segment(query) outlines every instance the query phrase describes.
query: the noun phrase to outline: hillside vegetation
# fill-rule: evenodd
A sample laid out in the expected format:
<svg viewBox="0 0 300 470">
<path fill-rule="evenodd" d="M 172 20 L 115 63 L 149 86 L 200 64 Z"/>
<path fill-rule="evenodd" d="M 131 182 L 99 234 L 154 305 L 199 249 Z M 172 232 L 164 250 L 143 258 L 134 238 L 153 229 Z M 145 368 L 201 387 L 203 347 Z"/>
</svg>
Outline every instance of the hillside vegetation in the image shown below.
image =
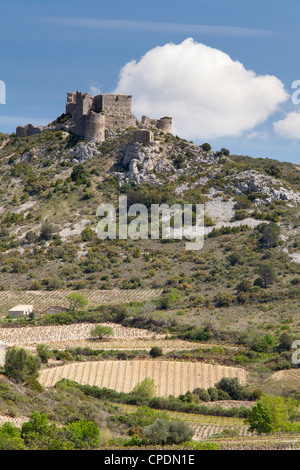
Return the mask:
<svg viewBox="0 0 300 470">
<path fill-rule="evenodd" d="M 138 362 L 141 379 L 141 361 L 159 361 L 149 352 L 153 346 L 158 347 L 162 370 L 167 370 L 171 361 L 203 363 L 214 370 L 237 369 L 237 377 L 247 377 L 247 400 L 255 401 L 264 393 L 277 393 L 296 401 L 300 399 L 298 389 L 290 380 L 275 380 L 278 372 L 295 372 L 298 366 L 292 362 L 292 342 L 300 337 L 299 307 L 300 291 L 300 166 L 286 162 L 231 154 L 226 148 L 214 152 L 208 143 L 198 146 L 179 137 L 155 131 L 155 144 L 135 144 L 131 141 L 134 128 L 127 128 L 103 143 L 87 142 L 66 132 L 47 130 L 39 134 L 21 138 L 0 133 L 0 339 L 11 347 L 28 347 L 39 361 L 39 373 L 20 386 L 17 377 L 4 378 L 0 385 L 2 414 L 21 415 L 21 402 L 26 405 L 26 419 L 34 428 L 41 419 L 48 430 L 46 419 L 29 413 L 44 411 L 50 420 L 65 425 L 62 435 L 56 428 L 51 440 L 71 436 L 67 441 L 71 448 L 81 448 L 73 441 L 71 422 L 89 415 L 101 430 L 102 442 L 98 434 L 89 448 L 110 442 L 117 446 L 150 444 L 153 433 L 162 428 L 167 436 L 171 429 L 160 413 L 147 410 L 123 417 L 123 421 L 117 417 L 115 401 L 123 405 L 140 405 L 190 413 L 192 406 L 202 418 L 208 411 L 196 407 L 206 401 L 233 400 L 233 395 L 215 392 L 215 385 L 221 377 L 201 378 L 201 395 L 195 393 L 196 384 L 169 403 L 166 392 L 159 403 L 132 398 L 133 391 L 108 391 L 68 380 L 79 367 L 90 377 L 96 362 L 106 361 L 102 371 L 116 363 L 123 372 L 122 361 L 130 365 Z M 205 204 L 204 247 L 200 250 L 186 251 L 186 239 L 152 239 L 102 240 L 96 235 L 97 207 L 104 202 L 118 207 L 119 196 L 127 196 L 128 207 L 138 202 L 151 210 L 151 204 L 193 204 L 195 219 L 196 204 Z M 90 333 L 91 326 L 107 324 L 152 333 L 131 345 L 124 338 L 94 339 Z M 13 305 L 28 303 L 35 305 L 35 313 L 26 319 L 15 319 L 7 315 Z M 239 422 L 240 434 L 234 435 L 234 423 L 230 424 L 228 437 L 235 438 L 248 430 Z M 56 370 L 68 372 L 49 382 L 49 390 L 45 389 L 46 377 L 52 377 Z M 55 305 L 66 307 L 61 313 L 45 313 L 46 308 Z M 18 444 L 33 448 L 36 443 L 26 442 L 26 426 Z M 72 305 L 69 295 L 81 294 L 82 303 Z M 10 411 L 5 395 L 14 396 Z M 194 433 L 182 428 L 188 442 Z M 226 429 L 216 422 L 214 428 L 222 433 Z M 68 402 L 75 399 L 78 412 Z M 117 440 L 107 438 L 108 429 Z M 75 325 L 83 328 L 77 337 Z M 238 418 L 249 416 L 243 409 Z M 200 436 L 211 436 L 201 428 Z M 140 385 L 136 376 L 132 384 Z M 211 396 L 205 389 L 213 388 Z M 194 432 L 200 425 L 194 422 Z M 100 384 L 111 383 L 101 379 Z M 41 383 L 36 380 L 40 372 Z"/>
</svg>

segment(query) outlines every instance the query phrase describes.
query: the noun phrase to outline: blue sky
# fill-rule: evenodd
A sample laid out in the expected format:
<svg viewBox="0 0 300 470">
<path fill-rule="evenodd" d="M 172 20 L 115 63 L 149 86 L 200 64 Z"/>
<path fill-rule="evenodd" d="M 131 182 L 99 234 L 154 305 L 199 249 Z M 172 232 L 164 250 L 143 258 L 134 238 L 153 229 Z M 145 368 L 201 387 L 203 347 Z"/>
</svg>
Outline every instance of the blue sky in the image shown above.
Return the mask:
<svg viewBox="0 0 300 470">
<path fill-rule="evenodd" d="M 174 118 L 176 133 L 197 143 L 209 142 L 215 150 L 225 146 L 233 153 L 300 163 L 300 104 L 292 103 L 293 82 L 300 79 L 299 58 L 300 54 L 300 30 L 299 25 L 300 3 L 295 0 L 272 0 L 246 2 L 241 0 L 154 0 L 147 2 L 132 0 L 84 0 L 26 0 L 0 0 L 1 13 L 0 42 L 0 79 L 6 83 L 6 104 L 0 104 L 0 132 L 14 132 L 17 125 L 26 123 L 47 124 L 65 111 L 66 91 L 99 91 L 106 93 L 116 90 L 133 94 L 133 105 L 138 118 L 144 102 L 146 115 L 161 111 L 163 105 L 169 111 L 182 109 L 182 115 Z M 192 135 L 186 130 L 191 118 Z M 191 98 L 195 96 L 195 104 L 191 106 Z M 133 64 L 130 69 L 125 67 L 128 63 Z M 172 43 L 177 47 L 166 47 Z"/>
</svg>

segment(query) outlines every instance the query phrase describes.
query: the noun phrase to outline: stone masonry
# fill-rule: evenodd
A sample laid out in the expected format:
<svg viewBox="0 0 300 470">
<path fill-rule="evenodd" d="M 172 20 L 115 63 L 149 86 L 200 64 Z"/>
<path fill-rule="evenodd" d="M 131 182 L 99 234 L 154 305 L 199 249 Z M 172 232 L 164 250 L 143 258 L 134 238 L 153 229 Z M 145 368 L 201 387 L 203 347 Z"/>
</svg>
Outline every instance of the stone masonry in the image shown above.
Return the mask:
<svg viewBox="0 0 300 470">
<path fill-rule="evenodd" d="M 172 132 L 172 118 L 166 117 L 159 119 L 149 119 L 144 115 L 140 123 L 131 111 L 132 99 L 132 95 L 106 94 L 97 95 L 93 97 L 88 93 L 84 93 L 78 91 L 75 93 L 71 92 L 67 92 L 66 114 L 71 116 L 74 126 L 70 128 L 70 131 L 81 136 L 88 141 L 92 140 L 103 141 L 115 133 L 118 129 L 132 127 L 138 127 L 144 130 L 150 129 L 154 127 L 164 132 Z M 138 131 L 133 135 L 137 142 L 150 142 L 154 140 L 150 130 L 144 133 Z"/>
<path fill-rule="evenodd" d="M 154 129 L 167 133 L 172 133 L 172 117 L 165 117 L 158 119 L 151 119 L 143 115 L 141 122 L 133 115 L 131 110 L 132 100 L 132 95 L 110 94 L 100 94 L 93 97 L 88 93 L 78 92 L 68 92 L 65 110 L 66 117 L 68 118 L 63 124 L 61 123 L 53 128 L 45 127 L 36 127 L 31 124 L 24 126 L 17 126 L 16 133 L 16 137 L 23 137 L 48 130 L 62 130 L 70 132 L 81 137 L 87 141 L 94 141 L 102 142 L 116 134 L 117 130 L 132 127 L 136 127 L 141 130 L 133 134 L 133 141 L 141 143 L 149 143 L 154 140 L 153 133 Z"/>
</svg>

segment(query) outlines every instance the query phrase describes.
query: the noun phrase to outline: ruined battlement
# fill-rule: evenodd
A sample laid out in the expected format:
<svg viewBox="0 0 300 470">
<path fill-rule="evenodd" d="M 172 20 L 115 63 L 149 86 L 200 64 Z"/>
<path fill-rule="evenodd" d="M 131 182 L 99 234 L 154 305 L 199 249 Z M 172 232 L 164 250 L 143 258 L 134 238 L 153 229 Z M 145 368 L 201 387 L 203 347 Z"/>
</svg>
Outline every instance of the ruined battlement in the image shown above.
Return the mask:
<svg viewBox="0 0 300 470">
<path fill-rule="evenodd" d="M 130 95 L 101 94 L 93 97 L 88 93 L 83 94 L 82 92 L 77 91 L 76 93 L 72 92 L 67 92 L 66 114 L 71 114 L 76 121 L 84 114 L 88 114 L 92 111 L 97 112 L 105 112 L 109 115 L 131 115 L 131 108 L 132 96 Z"/>
<path fill-rule="evenodd" d="M 133 115 L 131 110 L 132 102 L 132 95 L 118 94 L 100 94 L 92 97 L 89 93 L 78 92 L 68 92 L 65 108 L 65 113 L 69 119 L 64 124 L 60 124 L 57 128 L 65 130 L 79 136 L 88 141 L 95 140 L 101 142 L 116 134 L 117 130 L 122 128 L 135 127 L 151 131 L 155 128 L 166 133 L 172 133 L 172 117 L 165 117 L 158 119 L 151 119 L 143 115 L 141 122 Z M 26 126 L 18 126 L 16 133 L 17 137 L 22 137 L 36 133 L 42 132 L 43 128 L 33 126 L 29 124 Z M 146 138 L 139 134 L 135 134 L 138 140 Z M 148 132 L 146 140 L 152 141 L 152 138 Z"/>
<path fill-rule="evenodd" d="M 66 114 L 71 116 L 70 118 L 74 125 L 69 128 L 71 132 L 82 137 L 86 140 L 91 140 L 104 141 L 112 133 L 116 132 L 117 129 L 132 126 L 137 126 L 138 122 L 136 118 L 131 112 L 131 105 L 132 95 L 105 94 L 97 95 L 93 97 L 88 93 L 84 93 L 77 91 L 76 93 L 72 92 L 67 92 Z"/>
<path fill-rule="evenodd" d="M 132 101 L 132 95 L 114 94 L 100 94 L 93 97 L 88 93 L 84 93 L 77 91 L 76 93 L 72 92 L 67 92 L 66 114 L 71 116 L 74 126 L 70 128 L 70 131 L 78 135 L 83 136 L 85 140 L 93 140 L 103 141 L 116 132 L 119 128 L 137 127 L 146 129 L 150 129 L 154 127 L 164 132 L 168 133 L 172 132 L 172 117 L 165 117 L 158 119 L 150 119 L 144 115 L 140 123 L 131 111 Z M 141 139 L 140 134 L 134 134 L 139 135 L 138 139 Z"/>
<path fill-rule="evenodd" d="M 172 118 L 166 116 L 162 118 L 158 119 L 151 119 L 146 116 L 142 116 L 141 123 L 144 128 L 148 128 L 155 127 L 161 130 L 166 133 L 172 133 Z"/>
</svg>

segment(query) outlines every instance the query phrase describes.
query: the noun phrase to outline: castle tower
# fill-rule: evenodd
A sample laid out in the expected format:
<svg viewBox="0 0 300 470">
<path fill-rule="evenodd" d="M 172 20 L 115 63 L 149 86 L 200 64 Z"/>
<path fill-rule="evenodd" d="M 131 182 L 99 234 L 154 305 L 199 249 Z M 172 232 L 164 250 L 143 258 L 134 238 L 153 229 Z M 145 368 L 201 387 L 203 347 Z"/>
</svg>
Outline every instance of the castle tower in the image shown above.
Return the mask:
<svg viewBox="0 0 300 470">
<path fill-rule="evenodd" d="M 70 132 L 83 137 L 87 141 L 95 139 L 102 142 L 110 136 L 114 136 L 120 129 L 125 129 L 131 127 L 140 127 L 140 123 L 132 113 L 131 109 L 132 103 L 132 95 L 110 94 L 101 94 L 91 97 L 90 93 L 84 93 L 77 91 L 76 93 L 72 92 L 67 92 L 66 113 L 71 115 L 71 121 L 68 128 Z M 172 118 L 168 117 L 164 117 L 160 119 L 150 119 L 143 115 L 142 122 L 142 127 L 151 130 L 158 129 L 167 133 L 172 133 Z M 138 134 L 134 137 L 138 140 L 151 142 L 153 138 L 152 134 L 148 133 Z"/>
<path fill-rule="evenodd" d="M 84 117 L 84 136 L 85 140 L 89 141 L 94 139 L 98 141 L 102 142 L 106 140 L 105 131 L 106 128 L 105 115 L 104 113 L 96 113 L 92 110 L 91 113 L 85 116 Z"/>
<path fill-rule="evenodd" d="M 76 107 L 76 94 L 73 92 L 68 92 L 67 95 L 66 110 L 66 114 L 68 114 L 72 115 Z"/>
<path fill-rule="evenodd" d="M 83 115 L 87 115 L 90 111 L 92 106 L 92 100 L 90 94 L 90 93 L 83 94 L 82 92 L 77 91 L 76 94 L 76 105 L 72 114 L 72 118 L 76 124 Z"/>
<path fill-rule="evenodd" d="M 164 117 L 160 119 L 158 119 L 156 124 L 157 128 L 161 130 L 166 133 L 172 133 L 172 118 L 170 117 Z"/>
</svg>

